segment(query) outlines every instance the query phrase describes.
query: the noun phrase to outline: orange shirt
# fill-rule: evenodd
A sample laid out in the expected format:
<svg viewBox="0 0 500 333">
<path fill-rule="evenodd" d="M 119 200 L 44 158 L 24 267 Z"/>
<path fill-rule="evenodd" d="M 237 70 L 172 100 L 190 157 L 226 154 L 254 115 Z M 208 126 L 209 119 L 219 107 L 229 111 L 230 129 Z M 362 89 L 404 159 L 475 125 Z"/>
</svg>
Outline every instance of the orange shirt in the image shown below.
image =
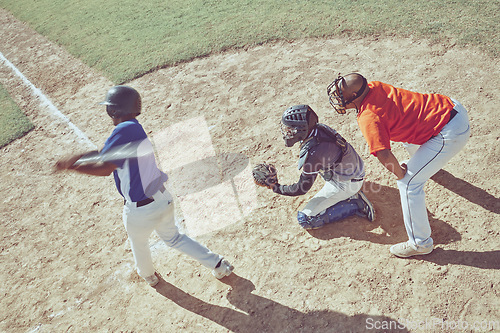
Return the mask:
<svg viewBox="0 0 500 333">
<path fill-rule="evenodd" d="M 365 97 L 360 107 L 357 119 L 360 128 L 370 148 L 370 153 L 376 156 L 378 151 L 390 148 L 390 141 L 399 142 L 404 142 L 421 145 L 440 132 L 449 120 L 450 113 L 454 106 L 450 98 L 439 94 L 423 94 L 409 91 L 380 82 L 375 81 L 367 83 L 371 90 Z"/>
</svg>

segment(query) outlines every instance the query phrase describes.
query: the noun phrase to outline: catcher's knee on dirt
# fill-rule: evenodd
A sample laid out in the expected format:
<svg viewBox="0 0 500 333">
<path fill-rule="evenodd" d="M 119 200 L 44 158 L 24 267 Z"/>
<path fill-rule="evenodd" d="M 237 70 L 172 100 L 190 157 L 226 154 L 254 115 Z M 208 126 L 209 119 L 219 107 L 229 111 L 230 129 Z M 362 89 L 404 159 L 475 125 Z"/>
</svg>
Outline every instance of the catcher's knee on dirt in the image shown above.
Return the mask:
<svg viewBox="0 0 500 333">
<path fill-rule="evenodd" d="M 299 225 L 305 229 L 316 229 L 322 227 L 325 223 L 321 217 L 315 216 L 311 217 L 300 211 L 299 211 L 297 215 L 297 217 Z"/>
</svg>

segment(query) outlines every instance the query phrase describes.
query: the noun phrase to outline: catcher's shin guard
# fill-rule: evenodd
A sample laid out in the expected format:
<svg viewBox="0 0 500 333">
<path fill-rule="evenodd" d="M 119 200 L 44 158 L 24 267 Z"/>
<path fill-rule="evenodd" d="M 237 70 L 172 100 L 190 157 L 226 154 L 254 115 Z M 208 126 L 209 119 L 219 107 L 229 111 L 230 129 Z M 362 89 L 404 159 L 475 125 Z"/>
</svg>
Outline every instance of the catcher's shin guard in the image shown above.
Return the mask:
<svg viewBox="0 0 500 333">
<path fill-rule="evenodd" d="M 326 209 L 324 213 L 320 214 L 317 216 L 323 219 L 326 223 L 330 223 L 338 221 L 350 216 L 354 215 L 358 212 L 359 208 L 358 204 L 354 200 L 348 199 L 340 202 Z"/>
<path fill-rule="evenodd" d="M 321 227 L 325 224 L 335 222 L 356 214 L 359 212 L 359 208 L 358 204 L 356 200 L 347 199 L 336 204 L 328 208 L 323 212 L 317 215 L 312 217 L 308 216 L 302 212 L 298 211 L 297 217 L 299 224 L 305 229 L 317 229 Z"/>
</svg>

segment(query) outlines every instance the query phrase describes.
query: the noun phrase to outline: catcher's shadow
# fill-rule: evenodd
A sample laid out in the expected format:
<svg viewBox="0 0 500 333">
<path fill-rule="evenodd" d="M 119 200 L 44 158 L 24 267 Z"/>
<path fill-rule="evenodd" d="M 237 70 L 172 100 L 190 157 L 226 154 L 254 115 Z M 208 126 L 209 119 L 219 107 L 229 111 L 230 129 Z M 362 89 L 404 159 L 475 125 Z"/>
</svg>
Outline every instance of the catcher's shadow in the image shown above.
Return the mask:
<svg viewBox="0 0 500 333">
<path fill-rule="evenodd" d="M 240 311 L 208 303 L 190 295 L 162 279 L 155 288 L 159 294 L 187 310 L 204 317 L 220 325 L 233 332 L 282 332 L 286 331 L 295 332 L 339 332 L 343 331 L 360 332 L 371 332 L 377 323 L 397 323 L 396 319 L 384 316 L 371 316 L 364 314 L 359 314 L 351 316 L 328 310 L 304 312 L 286 306 L 267 298 L 252 294 L 255 289 L 254 283 L 233 273 L 221 281 L 232 287 L 226 297 L 231 304 L 239 309 Z M 400 329 L 393 332 L 410 332 L 405 329 Z"/>
<path fill-rule="evenodd" d="M 328 224 L 319 229 L 309 231 L 310 235 L 316 238 L 325 240 L 343 237 L 383 244 L 393 244 L 407 240 L 407 236 L 404 225 L 400 201 L 399 191 L 395 188 L 370 182 L 366 182 L 363 186 L 363 191 L 372 203 L 376 212 L 376 219 L 371 222 L 362 217 L 353 216 L 340 221 Z M 460 240 L 461 236 L 455 229 L 448 224 L 436 218 L 429 212 L 429 219 L 432 230 L 432 235 L 435 244 L 446 244 Z"/>
</svg>

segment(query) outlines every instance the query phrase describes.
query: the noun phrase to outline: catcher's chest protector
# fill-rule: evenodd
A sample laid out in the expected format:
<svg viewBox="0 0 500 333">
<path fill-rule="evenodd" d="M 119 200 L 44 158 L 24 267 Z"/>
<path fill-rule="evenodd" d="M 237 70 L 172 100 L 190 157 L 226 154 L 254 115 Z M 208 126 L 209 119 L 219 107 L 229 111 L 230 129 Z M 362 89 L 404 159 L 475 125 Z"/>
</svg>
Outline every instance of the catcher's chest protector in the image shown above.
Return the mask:
<svg viewBox="0 0 500 333">
<path fill-rule="evenodd" d="M 340 163 L 347 150 L 347 143 L 345 139 L 339 134 L 334 130 L 327 126 L 323 124 L 318 123 L 315 130 L 317 131 L 314 135 L 304 141 L 301 145 L 301 149 L 299 155 L 299 160 L 298 169 L 300 170 L 303 166 L 308 156 L 311 149 L 316 146 L 322 142 L 333 142 L 341 149 L 342 153 L 332 166 L 325 166 L 326 171 L 334 168 L 336 164 Z"/>
</svg>

